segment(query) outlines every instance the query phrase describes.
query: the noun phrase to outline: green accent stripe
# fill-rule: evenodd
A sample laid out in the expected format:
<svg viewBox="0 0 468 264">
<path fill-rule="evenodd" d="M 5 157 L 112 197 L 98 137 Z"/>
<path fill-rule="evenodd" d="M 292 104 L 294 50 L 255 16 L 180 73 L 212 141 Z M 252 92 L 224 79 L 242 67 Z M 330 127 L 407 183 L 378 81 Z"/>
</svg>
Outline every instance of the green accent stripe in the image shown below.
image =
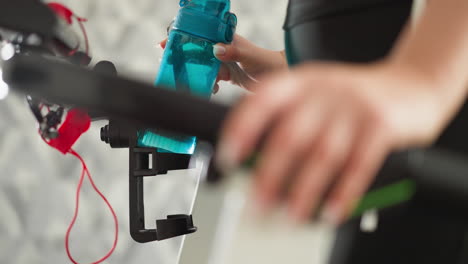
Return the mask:
<svg viewBox="0 0 468 264">
<path fill-rule="evenodd" d="M 416 187 L 414 181 L 407 179 L 369 192 L 361 199 L 353 213 L 352 217 L 357 217 L 362 215 L 366 211 L 374 209 L 378 210 L 397 205 L 401 203 L 405 202 L 411 199 L 416 191 Z"/>
</svg>

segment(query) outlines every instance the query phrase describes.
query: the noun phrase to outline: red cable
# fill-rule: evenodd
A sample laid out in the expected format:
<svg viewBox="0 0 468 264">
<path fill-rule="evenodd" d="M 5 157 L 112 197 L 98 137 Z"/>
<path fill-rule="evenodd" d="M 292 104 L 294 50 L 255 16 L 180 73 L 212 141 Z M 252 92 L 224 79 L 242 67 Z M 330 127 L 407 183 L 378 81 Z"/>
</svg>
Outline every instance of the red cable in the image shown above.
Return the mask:
<svg viewBox="0 0 468 264">
<path fill-rule="evenodd" d="M 70 8 L 60 3 L 52 2 L 47 5 L 56 13 L 56 14 L 62 18 L 70 25 L 72 25 L 72 17 L 75 17 L 78 22 L 84 37 L 85 43 L 85 53 L 88 57 L 89 55 L 89 42 L 87 34 L 86 29 L 84 26 L 83 22 L 87 22 L 87 20 L 88 19 L 77 16 Z M 78 46 L 74 49 L 70 51 L 68 55 L 71 56 L 75 54 L 79 49 L 79 43 Z"/>
<path fill-rule="evenodd" d="M 75 201 L 75 207 L 74 211 L 73 218 L 67 229 L 66 235 L 65 238 L 65 247 L 68 257 L 72 262 L 76 264 L 76 263 L 71 255 L 69 248 L 69 236 L 72 229 L 76 221 L 78 214 L 79 210 L 79 206 L 80 192 L 84 179 L 85 174 L 85 170 L 84 165 L 81 174 L 76 192 Z"/>
<path fill-rule="evenodd" d="M 83 23 L 87 21 L 87 19 L 79 17 L 75 15 L 73 15 L 77 18 L 78 22 L 83 34 L 85 42 L 85 53 L 88 57 L 89 55 L 89 40 L 87 34 L 86 29 Z"/>
<path fill-rule="evenodd" d="M 87 22 L 87 19 L 80 17 L 74 14 L 72 16 L 76 18 L 79 24 L 81 31 L 82 31 L 85 43 L 85 53 L 88 57 L 89 55 L 89 40 L 88 38 L 86 29 L 83 22 Z M 79 49 L 79 45 L 78 47 L 74 49 L 69 52 L 68 56 L 73 56 Z"/>
<path fill-rule="evenodd" d="M 69 153 L 79 159 L 83 166 L 82 171 L 76 193 L 75 209 L 74 213 L 73 218 L 67 230 L 65 240 L 65 246 L 67 254 L 71 262 L 75 264 L 79 264 L 72 256 L 70 252 L 69 243 L 69 236 L 78 216 L 79 208 L 79 201 L 81 188 L 83 183 L 85 174 L 87 175 L 90 182 L 93 188 L 106 204 L 112 214 L 115 225 L 115 234 L 113 246 L 110 250 L 105 256 L 91 264 L 97 264 L 101 263 L 109 258 L 112 254 L 116 248 L 118 241 L 118 221 L 117 217 L 113 208 L 106 198 L 95 184 L 83 158 L 76 152 L 72 148 Z"/>
<path fill-rule="evenodd" d="M 65 238 L 65 246 L 67 255 L 71 262 L 75 264 L 79 264 L 72 256 L 70 251 L 69 242 L 70 233 L 73 228 L 79 213 L 79 204 L 80 194 L 85 176 L 87 175 L 92 187 L 105 203 L 111 212 L 115 225 L 115 233 L 114 242 L 109 252 L 103 258 L 91 263 L 93 264 L 97 264 L 101 263 L 109 258 L 115 250 L 118 242 L 118 219 L 112 206 L 96 185 L 90 173 L 84 160 L 77 152 L 71 149 L 67 152 L 76 157 L 82 163 L 82 170 L 76 192 L 75 201 L 75 207 L 72 220 L 68 226 Z M 85 42 L 85 54 L 89 57 L 89 41 L 85 27 L 83 23 L 87 21 L 87 19 L 78 16 L 66 6 L 59 3 L 49 3 L 48 6 L 54 10 L 57 14 L 66 20 L 68 24 L 72 25 L 72 17 L 76 18 L 82 31 Z M 52 144 L 43 137 L 41 133 L 42 140 L 50 146 L 55 148 Z M 78 51 L 79 47 L 78 47 L 69 53 L 69 57 L 73 55 Z M 41 107 L 41 111 L 43 107 L 42 104 Z M 46 108 L 50 111 L 49 107 Z"/>
<path fill-rule="evenodd" d="M 79 264 L 73 257 L 70 252 L 69 239 L 71 231 L 73 228 L 79 213 L 79 202 L 81 190 L 85 176 L 86 174 L 93 188 L 96 192 L 102 199 L 105 203 L 109 209 L 112 215 L 114 221 L 115 227 L 115 232 L 114 241 L 111 249 L 105 256 L 100 259 L 90 264 L 99 264 L 108 259 L 112 254 L 115 250 L 118 242 L 118 219 L 115 212 L 113 208 L 107 199 L 102 193 L 96 185 L 90 173 L 84 160 L 77 152 L 70 148 L 69 153 L 74 156 L 81 162 L 82 166 L 82 170 L 78 185 L 76 190 L 75 201 L 75 207 L 73 217 L 67 229 L 65 239 L 65 247 L 67 255 L 70 261 L 75 264 Z M 41 137 L 46 144 L 50 145 L 50 142 L 47 141 L 46 138 L 41 135 Z"/>
</svg>

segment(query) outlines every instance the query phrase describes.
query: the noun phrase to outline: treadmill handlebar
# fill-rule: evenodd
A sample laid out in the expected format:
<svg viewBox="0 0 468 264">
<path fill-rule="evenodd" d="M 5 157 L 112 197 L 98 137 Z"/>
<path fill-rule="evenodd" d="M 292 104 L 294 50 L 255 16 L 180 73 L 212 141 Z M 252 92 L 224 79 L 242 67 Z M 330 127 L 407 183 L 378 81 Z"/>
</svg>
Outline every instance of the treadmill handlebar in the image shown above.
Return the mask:
<svg viewBox="0 0 468 264">
<path fill-rule="evenodd" d="M 229 111 L 229 107 L 185 94 L 158 87 L 152 85 L 86 69 L 72 65 L 46 59 L 36 56 L 16 56 L 3 65 L 3 80 L 10 85 L 12 89 L 26 94 L 30 94 L 53 103 L 82 108 L 92 112 L 102 113 L 110 118 L 121 119 L 146 127 L 154 127 L 183 134 L 193 135 L 216 146 L 219 131 L 226 116 Z M 438 197 L 438 194 L 468 203 L 468 159 L 462 155 L 438 149 L 414 149 L 393 154 L 389 156 L 372 188 L 377 188 L 405 177 L 413 178 L 419 188 L 431 196 Z"/>
<path fill-rule="evenodd" d="M 210 102 L 206 100 L 144 83 L 101 73 L 69 64 L 48 60 L 38 56 L 16 56 L 6 62 L 3 68 L 3 79 L 14 90 L 40 98 L 50 102 L 68 106 L 73 106 L 104 114 L 113 119 L 121 119 L 148 127 L 154 127 L 196 136 L 203 140 L 214 144 L 217 139 L 217 134 L 224 118 L 229 110 L 228 106 Z"/>
</svg>

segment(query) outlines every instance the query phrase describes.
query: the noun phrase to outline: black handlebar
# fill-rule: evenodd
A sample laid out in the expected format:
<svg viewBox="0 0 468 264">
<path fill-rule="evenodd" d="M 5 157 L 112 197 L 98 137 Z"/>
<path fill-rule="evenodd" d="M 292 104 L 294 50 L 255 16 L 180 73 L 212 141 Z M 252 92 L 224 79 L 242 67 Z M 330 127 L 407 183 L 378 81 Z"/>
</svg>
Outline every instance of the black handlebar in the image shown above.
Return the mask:
<svg viewBox="0 0 468 264">
<path fill-rule="evenodd" d="M 57 23 L 55 15 L 49 8 L 40 1 L 32 0 L 16 0 L 12 1 L 8 0 L 0 0 L 0 27 L 15 31 L 18 31 L 26 33 L 33 33 L 38 34 L 42 37 L 47 38 L 53 37 L 54 33 L 54 29 Z"/>
<path fill-rule="evenodd" d="M 3 68 L 3 79 L 15 90 L 41 98 L 53 103 L 57 103 L 67 106 L 77 106 L 95 112 L 106 114 L 110 118 L 123 119 L 150 127 L 156 125 L 160 128 L 185 134 L 193 135 L 211 143 L 216 143 L 217 134 L 229 108 L 223 105 L 212 103 L 202 99 L 168 90 L 159 88 L 152 85 L 113 76 L 109 74 L 102 74 L 69 64 L 48 60 L 35 56 L 16 56 L 6 63 Z"/>
<path fill-rule="evenodd" d="M 136 81 L 125 79 L 107 74 L 103 74 L 68 64 L 48 60 L 34 56 L 16 56 L 5 64 L 3 70 L 3 78 L 13 89 L 55 103 L 83 108 L 92 111 L 106 114 L 109 118 L 122 119 L 148 127 L 156 126 L 162 129 L 195 136 L 214 145 L 216 144 L 218 133 L 226 116 L 229 111 L 229 107 L 177 92 Z M 403 177 L 410 177 L 417 183 L 419 193 L 428 199 L 437 200 L 468 206 L 468 159 L 455 153 L 434 149 L 425 150 L 411 150 L 393 154 L 388 158 L 372 188 L 376 188 L 399 180 Z"/>
</svg>

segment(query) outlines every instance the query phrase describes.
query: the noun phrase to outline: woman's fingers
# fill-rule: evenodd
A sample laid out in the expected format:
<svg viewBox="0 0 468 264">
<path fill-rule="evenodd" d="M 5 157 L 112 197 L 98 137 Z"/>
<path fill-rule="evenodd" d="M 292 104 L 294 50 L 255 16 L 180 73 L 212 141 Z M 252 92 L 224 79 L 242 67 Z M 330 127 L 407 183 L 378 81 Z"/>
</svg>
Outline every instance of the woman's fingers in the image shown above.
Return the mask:
<svg viewBox="0 0 468 264">
<path fill-rule="evenodd" d="M 239 62 L 243 70 L 250 76 L 256 79 L 263 74 L 277 70 L 283 70 L 287 69 L 287 63 L 283 52 L 277 51 L 273 51 L 261 48 L 248 40 L 238 35 L 235 35 L 233 42 L 230 44 L 217 43 L 212 50 L 216 58 L 223 62 Z"/>
<path fill-rule="evenodd" d="M 338 225 L 348 217 L 359 201 L 361 197 L 366 190 L 388 154 L 391 146 L 388 138 L 390 138 L 386 129 L 373 122 L 368 119 L 368 126 L 359 132 L 359 137 L 352 147 L 352 151 L 342 171 L 339 180 L 328 197 L 322 212 L 322 218 L 328 222 Z"/>
<path fill-rule="evenodd" d="M 250 154 L 273 120 L 289 107 L 295 105 L 304 89 L 299 89 L 300 85 L 295 82 L 295 78 L 288 75 L 283 75 L 265 82 L 257 88 L 257 94 L 253 96 L 247 96 L 235 109 L 228 117 L 221 134 L 217 158 L 219 164 L 223 169 L 235 167 Z M 287 91 L 285 87 L 291 88 Z"/>
<path fill-rule="evenodd" d="M 356 118 L 352 113 L 348 112 L 338 111 L 334 109 L 334 116 L 327 116 L 328 124 L 321 129 L 321 133 L 313 145 L 309 145 L 309 151 L 308 155 L 302 162 L 296 178 L 290 189 L 288 203 L 290 216 L 299 221 L 303 221 L 310 218 L 314 213 L 322 200 L 323 197 L 339 173 L 349 155 L 351 147 L 356 135 Z M 340 107 L 335 105 L 336 109 Z"/>
<path fill-rule="evenodd" d="M 239 57 L 237 48 L 235 46 L 221 43 L 217 43 L 213 48 L 213 53 L 217 59 L 218 59 L 223 62 L 235 61 Z"/>
<path fill-rule="evenodd" d="M 250 88 L 254 85 L 261 74 L 281 69 L 287 69 L 287 64 L 284 54 L 281 52 L 272 51 L 260 48 L 253 43 L 238 35 L 235 35 L 232 43 L 230 44 L 219 43 L 213 46 L 213 53 L 216 58 L 222 62 L 223 62 L 218 76 L 218 80 L 229 81 L 239 86 L 250 90 Z M 160 48 L 165 49 L 167 45 L 168 39 L 159 42 Z"/>
<path fill-rule="evenodd" d="M 240 66 L 237 62 L 226 62 L 222 65 L 228 70 L 229 74 L 229 80 L 233 83 L 238 85 L 251 91 L 257 81 L 245 72 Z"/>
<path fill-rule="evenodd" d="M 242 62 L 246 60 L 252 56 L 252 49 L 256 49 L 258 48 L 249 41 L 238 35 L 235 35 L 232 43 L 230 44 L 219 43 L 213 46 L 213 52 L 216 58 L 223 62 Z"/>
<path fill-rule="evenodd" d="M 218 72 L 217 82 L 220 81 L 227 81 L 231 80 L 231 75 L 230 70 L 227 66 L 226 64 L 222 63 L 220 67 L 219 74 Z"/>
<path fill-rule="evenodd" d="M 314 64 L 297 67 L 286 73 L 277 75 L 257 85 L 256 96 L 247 97 L 229 115 L 221 133 L 217 159 L 222 169 L 235 167 L 256 149 L 264 136 L 267 140 L 261 150 L 260 159 L 256 166 L 255 190 L 261 203 L 268 208 L 279 196 L 282 187 L 290 187 L 287 199 L 291 215 L 300 220 L 304 220 L 317 210 L 318 206 L 322 205 L 321 216 L 324 220 L 337 225 L 348 217 L 375 176 L 387 155 L 394 150 L 419 144 L 428 134 L 410 122 L 402 122 L 406 120 L 421 120 L 420 115 L 432 111 L 437 108 L 432 97 L 428 99 L 423 96 L 427 91 L 413 88 L 426 84 L 394 77 L 394 71 L 376 65 L 363 67 L 358 65 Z M 426 139 L 432 141 L 437 133 Z"/>
<path fill-rule="evenodd" d="M 261 208 L 268 209 L 274 201 L 278 199 L 281 192 L 288 183 L 288 177 L 291 176 L 294 167 L 303 160 L 303 156 L 311 144 L 316 140 L 316 136 L 323 127 L 326 108 L 323 104 L 321 98 L 317 97 L 310 98 L 306 97 L 299 101 L 297 106 L 293 107 L 282 116 L 269 136 L 261 153 L 255 174 L 255 184 L 254 189 Z"/>
</svg>

